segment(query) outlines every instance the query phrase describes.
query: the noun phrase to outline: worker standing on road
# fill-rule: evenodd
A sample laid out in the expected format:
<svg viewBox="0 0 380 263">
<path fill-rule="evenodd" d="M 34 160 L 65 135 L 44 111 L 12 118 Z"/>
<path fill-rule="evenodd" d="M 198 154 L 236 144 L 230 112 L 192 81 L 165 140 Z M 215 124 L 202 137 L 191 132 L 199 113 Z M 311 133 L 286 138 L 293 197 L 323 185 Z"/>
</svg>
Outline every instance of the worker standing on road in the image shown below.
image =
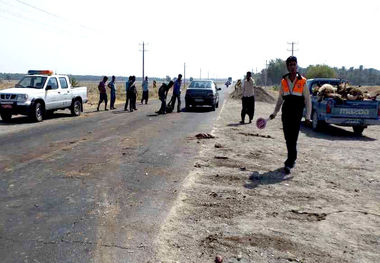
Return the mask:
<svg viewBox="0 0 380 263">
<path fill-rule="evenodd" d="M 286 61 L 287 69 L 289 73 L 283 76 L 280 86 L 278 100 L 274 112 L 270 115 L 270 119 L 274 119 L 282 106 L 282 118 L 284 137 L 285 137 L 288 154 L 287 159 L 284 164 L 284 170 L 286 174 L 289 174 L 291 169 L 294 167 L 297 156 L 297 143 L 301 121 L 303 114 L 304 108 L 306 105 L 306 124 L 310 125 L 311 106 L 310 93 L 306 83 L 306 78 L 302 77 L 297 71 L 297 58 L 291 55 Z"/>
<path fill-rule="evenodd" d="M 159 98 L 161 102 L 161 108 L 155 113 L 162 114 L 166 114 L 166 100 L 168 92 L 175 82 L 171 81 L 167 84 L 163 83 L 159 89 L 158 94 Z"/>
<path fill-rule="evenodd" d="M 108 87 L 110 88 L 110 98 L 111 96 L 110 108 L 111 110 L 116 109 L 114 106 L 116 98 L 116 91 L 115 80 L 115 76 L 112 76 L 111 82 L 108 83 Z"/>
<path fill-rule="evenodd" d="M 251 72 L 247 72 L 246 77 L 243 82 L 242 89 L 242 105 L 241 118 L 241 122 L 239 123 L 244 124 L 245 122 L 245 115 L 248 114 L 249 118 L 249 123 L 251 123 L 254 115 L 255 105 L 255 99 L 254 95 L 255 83 L 254 79 L 251 76 Z"/>
<path fill-rule="evenodd" d="M 174 83 L 173 94 L 171 100 L 173 104 L 173 110 L 175 106 L 176 99 L 178 100 L 177 109 L 178 114 L 181 110 L 181 97 L 180 99 L 181 93 L 182 76 L 183 75 L 179 74 L 177 79 L 176 79 Z"/>
<path fill-rule="evenodd" d="M 108 103 L 107 96 L 106 87 L 106 83 L 108 79 L 108 77 L 106 76 L 104 76 L 102 81 L 99 83 L 98 88 L 99 92 L 99 96 L 100 96 L 97 108 L 97 111 L 99 111 L 100 104 L 104 101 L 105 103 L 105 111 L 108 111 L 107 106 L 107 101 Z"/>
<path fill-rule="evenodd" d="M 130 92 L 131 100 L 131 108 L 132 110 L 130 111 L 137 110 L 136 106 L 137 94 L 138 96 L 137 91 L 137 89 L 135 85 L 136 77 L 134 76 L 132 76 L 132 82 L 129 88 Z"/>
<path fill-rule="evenodd" d="M 129 76 L 128 80 L 126 82 L 126 100 L 125 104 L 124 111 L 128 111 L 128 104 L 132 103 L 130 101 L 131 99 L 129 91 L 129 88 L 131 84 L 132 80 L 132 76 Z"/>
<path fill-rule="evenodd" d="M 144 99 L 145 100 L 145 104 L 147 104 L 149 96 L 149 86 L 148 77 L 145 77 L 145 79 L 142 84 L 142 88 L 143 92 L 141 100 L 141 104 L 143 104 Z"/>
</svg>

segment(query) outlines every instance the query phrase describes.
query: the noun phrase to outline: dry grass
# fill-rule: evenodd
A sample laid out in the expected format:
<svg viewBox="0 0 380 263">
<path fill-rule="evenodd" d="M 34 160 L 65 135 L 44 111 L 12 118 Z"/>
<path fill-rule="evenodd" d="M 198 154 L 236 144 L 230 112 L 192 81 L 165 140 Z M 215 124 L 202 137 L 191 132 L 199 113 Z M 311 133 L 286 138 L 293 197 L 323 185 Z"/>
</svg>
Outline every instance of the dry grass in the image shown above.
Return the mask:
<svg viewBox="0 0 380 263">
<path fill-rule="evenodd" d="M 15 85 L 18 81 L 13 80 L 9 81 L 1 80 L 0 83 L 0 90 L 14 87 Z"/>
<path fill-rule="evenodd" d="M 368 91 L 371 96 L 375 96 L 376 94 L 380 94 L 380 86 L 363 86 L 359 88 L 364 91 Z"/>
<path fill-rule="evenodd" d="M 79 82 L 80 86 L 86 86 L 88 89 L 88 96 L 89 102 L 87 102 L 91 105 L 93 104 L 97 104 L 97 103 L 99 99 L 99 95 L 98 86 L 99 82 L 92 81 L 90 82 Z M 126 97 L 125 86 L 125 82 L 116 82 L 116 103 L 121 103 L 125 102 Z M 153 88 L 151 83 L 150 82 L 149 93 L 149 99 L 158 97 L 158 89 L 160 86 L 162 84 L 157 82 L 157 87 Z M 141 83 L 136 83 L 136 87 L 138 92 L 138 96 L 137 101 L 141 100 L 142 92 L 142 90 Z M 107 90 L 108 96 L 110 99 L 110 90 L 107 86 Z"/>
</svg>

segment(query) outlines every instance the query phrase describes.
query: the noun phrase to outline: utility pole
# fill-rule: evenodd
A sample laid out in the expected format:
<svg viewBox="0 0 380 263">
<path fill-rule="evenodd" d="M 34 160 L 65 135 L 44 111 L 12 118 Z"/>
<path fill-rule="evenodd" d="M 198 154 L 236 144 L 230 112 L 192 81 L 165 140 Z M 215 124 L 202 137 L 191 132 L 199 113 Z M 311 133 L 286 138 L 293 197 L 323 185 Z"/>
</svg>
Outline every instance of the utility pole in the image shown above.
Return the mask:
<svg viewBox="0 0 380 263">
<path fill-rule="evenodd" d="M 209 71 L 208 74 L 208 79 L 210 79 L 209 76 Z"/>
<path fill-rule="evenodd" d="M 299 49 L 295 50 L 294 47 L 295 45 L 299 43 L 291 42 L 290 43 L 288 42 L 289 45 L 291 45 L 291 50 L 288 49 L 288 51 L 291 51 L 291 55 L 294 56 L 294 51 L 299 51 L 297 50 Z"/>
<path fill-rule="evenodd" d="M 200 81 L 202 78 L 202 69 L 200 67 Z"/>
<path fill-rule="evenodd" d="M 142 50 L 139 51 L 142 51 L 142 82 L 144 81 L 145 75 L 145 53 L 147 50 L 145 49 L 145 45 L 144 40 L 142 44 L 140 42 L 140 45 L 142 45 Z"/>
</svg>

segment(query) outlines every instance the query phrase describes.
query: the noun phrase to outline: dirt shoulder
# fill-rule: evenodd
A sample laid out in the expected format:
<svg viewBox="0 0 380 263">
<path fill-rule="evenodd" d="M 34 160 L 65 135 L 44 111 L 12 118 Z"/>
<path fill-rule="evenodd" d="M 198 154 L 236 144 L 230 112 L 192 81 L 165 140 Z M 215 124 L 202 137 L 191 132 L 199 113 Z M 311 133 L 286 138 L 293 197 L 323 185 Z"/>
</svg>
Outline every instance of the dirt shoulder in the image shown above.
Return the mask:
<svg viewBox="0 0 380 263">
<path fill-rule="evenodd" d="M 286 156 L 286 151 L 280 116 L 270 122 L 265 130 L 258 130 L 254 124 L 238 125 L 241 106 L 239 100 L 228 99 L 213 132 L 215 139 L 201 140 L 202 149 L 171 212 L 157 240 L 158 258 L 163 262 L 213 262 L 217 254 L 224 258 L 223 262 L 376 262 L 380 257 L 380 163 L 378 157 L 380 150 L 380 127 L 372 126 L 365 130 L 363 137 L 355 137 L 350 129 L 331 127 L 319 134 L 303 126 L 298 143 L 299 157 L 297 164 L 291 175 L 285 176 L 282 171 L 282 166 Z M 273 111 L 274 104 L 257 102 L 255 118 L 268 115 Z"/>
</svg>

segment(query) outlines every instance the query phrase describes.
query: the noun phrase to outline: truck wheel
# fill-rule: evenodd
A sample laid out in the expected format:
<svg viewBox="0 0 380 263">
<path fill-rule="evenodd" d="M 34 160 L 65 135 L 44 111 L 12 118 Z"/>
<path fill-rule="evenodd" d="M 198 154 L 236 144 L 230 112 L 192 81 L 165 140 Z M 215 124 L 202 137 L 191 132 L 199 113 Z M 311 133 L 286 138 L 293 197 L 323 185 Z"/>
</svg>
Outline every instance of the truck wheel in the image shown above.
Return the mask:
<svg viewBox="0 0 380 263">
<path fill-rule="evenodd" d="M 37 122 L 41 122 L 43 120 L 44 112 L 44 107 L 40 102 L 36 102 L 32 111 L 31 116 L 32 119 Z"/>
<path fill-rule="evenodd" d="M 220 107 L 219 106 L 219 100 L 216 104 L 216 108 Z"/>
<path fill-rule="evenodd" d="M 216 107 L 216 105 L 214 104 L 210 105 L 212 106 L 212 111 L 215 111 Z"/>
<path fill-rule="evenodd" d="M 325 122 L 323 121 L 318 120 L 318 115 L 316 111 L 313 111 L 312 118 L 312 128 L 314 131 L 318 131 L 322 129 L 325 125 Z"/>
<path fill-rule="evenodd" d="M 366 127 L 360 126 L 353 126 L 353 130 L 355 135 L 361 136 L 365 128 Z"/>
<path fill-rule="evenodd" d="M 4 122 L 9 122 L 11 120 L 12 116 L 11 112 L 1 112 L 1 117 Z"/>
<path fill-rule="evenodd" d="M 75 100 L 70 110 L 71 110 L 71 114 L 74 116 L 80 116 L 81 112 L 82 106 L 81 102 L 79 100 Z"/>
<path fill-rule="evenodd" d="M 186 111 L 190 111 L 190 107 L 189 103 L 186 103 L 185 106 Z"/>
</svg>

